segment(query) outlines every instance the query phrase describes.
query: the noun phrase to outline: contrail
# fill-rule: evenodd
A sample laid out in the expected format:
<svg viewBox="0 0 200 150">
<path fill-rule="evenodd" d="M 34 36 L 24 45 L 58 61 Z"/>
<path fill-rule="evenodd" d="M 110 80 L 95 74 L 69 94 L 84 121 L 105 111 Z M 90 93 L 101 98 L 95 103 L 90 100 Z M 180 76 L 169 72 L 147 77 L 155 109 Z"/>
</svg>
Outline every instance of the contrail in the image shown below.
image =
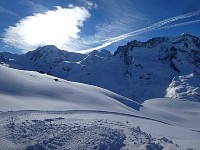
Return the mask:
<svg viewBox="0 0 200 150">
<path fill-rule="evenodd" d="M 200 10 L 193 12 L 177 16 L 170 18 L 164 20 L 153 24 L 147 27 L 137 30 L 128 33 L 122 34 L 122 35 L 107 39 L 101 41 L 101 42 L 105 42 L 101 45 L 90 49 L 79 51 L 83 53 L 91 52 L 89 51 L 100 49 L 110 45 L 113 43 L 117 42 L 124 39 L 132 36 L 141 34 L 146 32 L 150 32 L 150 31 L 163 29 L 172 28 L 180 26 L 183 26 L 192 24 L 196 23 L 200 23 L 200 20 L 197 20 L 185 22 L 177 24 L 172 25 L 168 25 L 166 24 L 169 24 L 176 21 L 184 19 L 193 17 L 199 15 L 200 15 Z"/>
<path fill-rule="evenodd" d="M 200 18 L 199 20 L 195 20 L 181 23 L 170 25 L 162 27 L 161 27 L 155 30 L 165 29 L 168 29 L 178 27 L 192 24 L 199 23 L 200 23 Z"/>
<path fill-rule="evenodd" d="M 188 18 L 196 16 L 200 14 L 200 10 L 198 11 L 197 11 L 190 13 L 185 14 L 173 17 L 159 22 L 153 24 L 145 28 L 140 29 L 135 31 L 124 34 L 116 37 L 105 40 L 106 41 L 112 41 L 116 42 L 120 40 L 124 39 L 131 36 L 140 34 L 154 30 L 168 24 L 179 20 Z"/>
<path fill-rule="evenodd" d="M 184 19 L 196 16 L 200 14 L 200 10 L 198 11 L 197 11 L 185 14 L 173 17 L 159 22 L 152 25 L 160 26 L 170 23 L 176 21 L 183 19 Z"/>
</svg>

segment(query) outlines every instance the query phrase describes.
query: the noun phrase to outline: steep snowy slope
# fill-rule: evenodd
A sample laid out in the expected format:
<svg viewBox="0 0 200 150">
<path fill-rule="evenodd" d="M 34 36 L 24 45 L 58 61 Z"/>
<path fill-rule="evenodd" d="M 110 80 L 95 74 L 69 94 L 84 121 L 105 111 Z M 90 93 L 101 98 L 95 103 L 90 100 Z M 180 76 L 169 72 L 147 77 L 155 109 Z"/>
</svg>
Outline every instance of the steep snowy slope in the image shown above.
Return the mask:
<svg viewBox="0 0 200 150">
<path fill-rule="evenodd" d="M 128 113 L 134 112 L 135 110 L 139 110 L 140 105 L 135 102 L 124 97 L 118 95 L 106 90 L 96 87 L 79 83 L 70 82 L 50 76 L 41 74 L 36 72 L 24 71 L 13 69 L 0 65 L 0 111 L 21 110 L 83 110 L 94 110 L 119 112 Z"/>
<path fill-rule="evenodd" d="M 107 89 L 119 94 L 125 96 L 138 102 L 142 102 L 147 99 L 164 97 L 186 99 L 199 102 L 200 98 L 199 84 L 200 76 L 200 38 L 187 34 L 183 34 L 175 37 L 163 37 L 153 38 L 145 42 L 135 41 L 130 42 L 123 46 L 119 46 L 112 56 L 108 50 L 94 51 L 89 54 L 79 54 L 60 50 L 54 46 L 50 45 L 50 46 L 39 47 L 38 49 L 19 56 L 6 53 L 0 53 L 0 59 L 1 63 L 9 65 L 10 67 L 28 70 L 34 70 L 69 80 L 93 85 Z"/>
<path fill-rule="evenodd" d="M 185 98 L 196 101 L 199 101 L 199 95 L 198 91 L 199 87 L 197 82 L 200 80 L 199 72 L 200 66 L 199 61 L 200 63 L 200 48 L 199 46 L 200 42 L 199 38 L 186 34 L 181 34 L 183 35 L 171 38 L 166 37 L 154 38 L 146 42 L 133 41 L 124 46 L 119 47 L 114 55 L 124 61 L 124 71 L 126 74 L 128 79 L 132 85 L 133 89 L 132 93 L 134 93 L 135 97 L 141 99 L 157 97 L 165 97 L 163 96 L 174 98 Z M 185 90 L 174 90 L 171 87 L 173 81 L 179 78 L 179 76 L 186 76 L 190 74 L 196 74 L 187 80 L 184 80 L 185 83 L 179 82 Z M 186 88 L 196 88 L 196 92 L 187 92 Z M 180 88 L 174 84 L 174 88 L 180 89 Z M 135 89 L 140 86 L 142 88 Z M 190 79 L 194 81 L 190 82 Z M 184 85 L 190 85 L 187 87 Z"/>
</svg>

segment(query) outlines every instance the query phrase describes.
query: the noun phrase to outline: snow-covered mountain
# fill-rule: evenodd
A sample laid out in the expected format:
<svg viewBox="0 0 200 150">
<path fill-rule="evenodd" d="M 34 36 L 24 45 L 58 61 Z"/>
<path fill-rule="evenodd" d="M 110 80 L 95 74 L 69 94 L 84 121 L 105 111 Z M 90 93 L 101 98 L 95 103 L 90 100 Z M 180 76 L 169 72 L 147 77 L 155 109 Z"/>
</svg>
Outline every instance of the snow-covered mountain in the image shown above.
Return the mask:
<svg viewBox="0 0 200 150">
<path fill-rule="evenodd" d="M 183 34 L 176 37 L 163 37 L 153 38 L 145 42 L 133 41 L 124 46 L 119 47 L 113 56 L 120 58 L 124 63 L 124 71 L 130 84 L 132 85 L 133 89 L 131 92 L 135 95 L 132 96 L 137 98 L 142 96 L 144 101 L 145 98 L 158 97 L 162 97 L 179 98 L 183 99 L 185 98 L 196 101 L 199 101 L 200 97 L 199 92 L 200 94 L 200 83 L 198 82 L 200 78 L 199 74 L 200 64 L 200 39 L 194 36 L 187 34 Z"/>
<path fill-rule="evenodd" d="M 39 73 L 34 71 L 17 70 L 0 64 L 0 134 L 0 149 L 4 150 L 9 149 L 50 149 L 104 149 L 115 150 L 126 149 L 167 150 L 171 149 L 176 150 L 182 150 L 190 148 L 199 149 L 200 128 L 199 125 L 200 103 L 189 101 L 183 101 L 178 99 L 172 100 L 167 98 L 163 99 L 155 99 L 147 100 L 142 105 L 129 99 L 104 89 L 97 87 L 80 83 L 72 82 L 68 81 L 48 75 Z"/>
<path fill-rule="evenodd" d="M 199 123 L 200 123 L 199 82 L 199 62 L 200 56 L 199 39 L 191 35 L 185 34 L 180 36 L 172 37 L 154 38 L 146 42 L 133 41 L 124 46 L 120 46 L 113 56 L 108 50 L 94 51 L 89 54 L 82 54 L 69 52 L 61 50 L 52 45 L 40 47 L 36 50 L 20 55 L 5 53 L 0 53 L 0 149 L 22 149 L 26 150 L 37 149 L 106 149 L 110 150 L 114 149 L 118 150 L 122 149 L 167 150 L 180 150 L 199 149 L 200 130 Z M 88 85 L 83 83 L 93 84 Z"/>
<path fill-rule="evenodd" d="M 153 38 L 145 42 L 135 41 L 130 42 L 123 46 L 119 46 L 113 56 L 108 50 L 94 51 L 88 54 L 81 54 L 60 50 L 54 46 L 51 45 L 38 48 L 23 55 L 15 55 L 7 53 L 0 53 L 0 62 L 14 68 L 29 70 L 35 70 L 41 73 L 46 73 L 61 78 L 69 80 L 93 85 L 107 89 L 127 97 L 136 101 L 141 102 L 147 99 L 164 97 L 184 99 L 189 99 L 195 101 L 200 101 L 200 53 L 200 38 L 187 34 L 183 34 L 175 37 L 163 37 Z"/>
</svg>

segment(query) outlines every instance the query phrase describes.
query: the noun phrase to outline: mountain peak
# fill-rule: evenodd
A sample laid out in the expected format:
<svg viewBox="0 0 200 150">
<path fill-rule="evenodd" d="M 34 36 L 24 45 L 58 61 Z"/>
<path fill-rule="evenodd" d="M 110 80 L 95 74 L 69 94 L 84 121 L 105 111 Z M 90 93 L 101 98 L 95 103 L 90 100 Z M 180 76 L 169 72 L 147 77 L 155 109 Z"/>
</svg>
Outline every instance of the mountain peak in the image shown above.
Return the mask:
<svg viewBox="0 0 200 150">
<path fill-rule="evenodd" d="M 195 36 L 188 33 L 183 33 L 182 32 L 181 37 L 195 37 Z"/>
<path fill-rule="evenodd" d="M 182 39 L 193 40 L 193 41 L 198 40 L 200 40 L 199 38 L 191 34 L 186 33 L 182 33 L 179 37 Z"/>
<path fill-rule="evenodd" d="M 111 57 L 112 55 L 109 50 L 103 49 L 102 49 L 99 51 L 95 50 L 89 53 L 89 54 L 96 55 L 102 57 Z"/>
<path fill-rule="evenodd" d="M 35 50 L 38 51 L 48 51 L 61 50 L 59 49 L 54 45 L 46 45 L 44 46 L 40 46 Z"/>
</svg>

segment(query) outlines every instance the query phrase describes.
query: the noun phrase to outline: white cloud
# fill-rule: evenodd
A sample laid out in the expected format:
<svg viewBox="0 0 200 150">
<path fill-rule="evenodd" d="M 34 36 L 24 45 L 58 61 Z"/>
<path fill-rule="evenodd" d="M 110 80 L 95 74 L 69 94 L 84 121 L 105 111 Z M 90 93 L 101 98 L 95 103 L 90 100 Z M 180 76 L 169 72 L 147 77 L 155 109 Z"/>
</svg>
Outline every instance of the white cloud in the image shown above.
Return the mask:
<svg viewBox="0 0 200 150">
<path fill-rule="evenodd" d="M 35 48 L 41 45 L 47 45 L 52 44 L 57 46 L 60 47 L 70 39 L 75 39 L 79 38 L 79 35 L 80 29 L 83 25 L 84 21 L 85 21 L 91 16 L 88 10 L 84 7 L 78 7 L 64 8 L 57 6 L 55 10 L 51 10 L 46 12 L 42 14 L 40 13 L 34 14 L 31 16 L 26 17 L 22 19 L 17 23 L 13 26 L 8 27 L 10 28 L 5 29 L 5 31 L 3 35 L 3 40 L 5 43 L 24 50 L 25 51 Z"/>
</svg>

